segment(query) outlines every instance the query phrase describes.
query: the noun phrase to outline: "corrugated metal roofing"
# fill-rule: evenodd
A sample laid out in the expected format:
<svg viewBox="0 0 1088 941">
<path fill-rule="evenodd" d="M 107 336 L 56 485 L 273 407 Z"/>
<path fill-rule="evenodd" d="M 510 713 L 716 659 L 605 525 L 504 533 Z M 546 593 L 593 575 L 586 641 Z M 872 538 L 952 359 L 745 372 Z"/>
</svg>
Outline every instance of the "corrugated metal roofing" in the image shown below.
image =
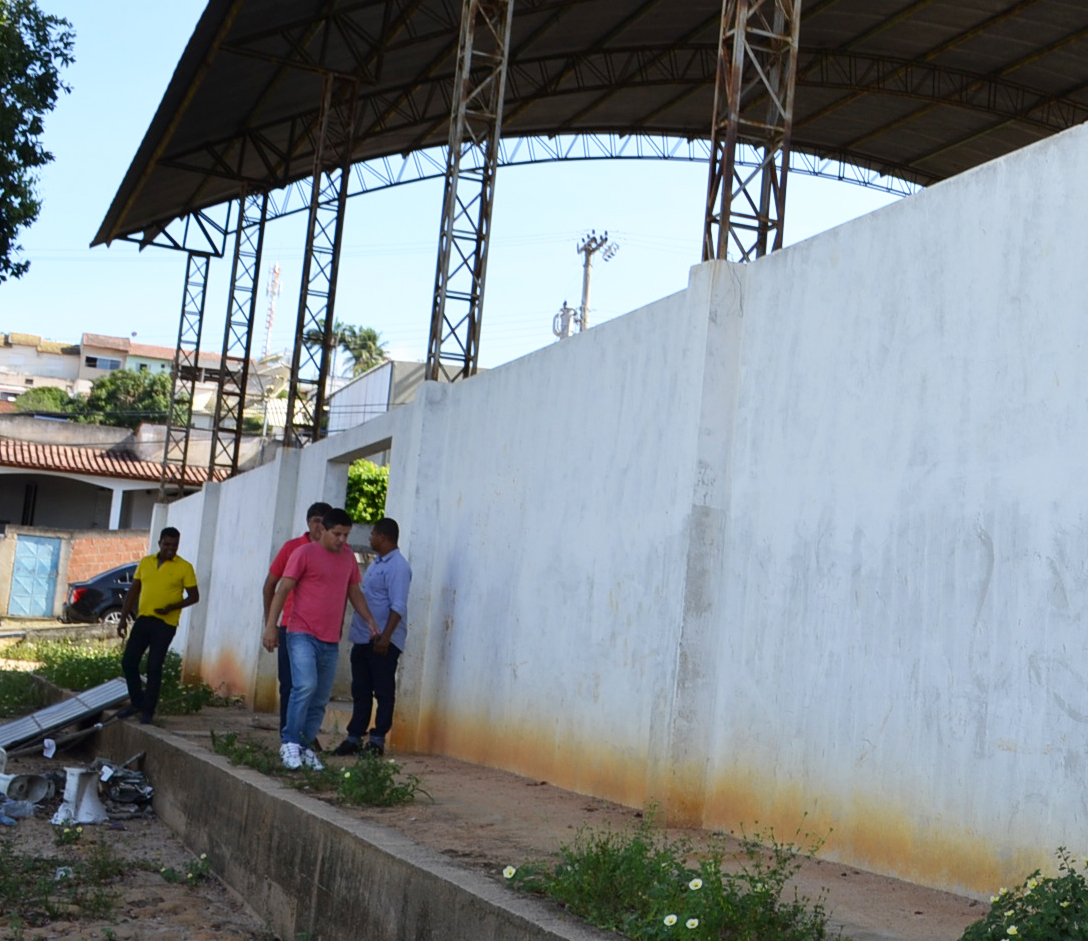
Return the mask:
<svg viewBox="0 0 1088 941">
<path fill-rule="evenodd" d="M 127 684 L 123 678 L 118 678 L 75 695 L 71 698 L 44 708 L 28 716 L 0 725 L 0 747 L 7 749 L 14 745 L 39 739 L 51 733 L 90 718 L 107 708 L 114 706 L 128 698 Z"/>
<path fill-rule="evenodd" d="M 359 161 L 445 144 L 461 5 L 457 0 L 210 0 L 94 243 L 156 230 L 172 220 L 236 197 L 241 179 L 262 190 L 306 178 L 312 173 L 312 133 L 322 90 L 321 68 L 361 80 L 354 160 Z M 836 158 L 921 184 L 932 183 L 1081 122 L 1088 116 L 1088 4 L 1082 0 L 804 0 L 793 143 L 798 152 Z M 579 133 L 664 134 L 696 139 L 709 137 L 721 0 L 517 0 L 503 130 L 510 137 Z"/>
</svg>

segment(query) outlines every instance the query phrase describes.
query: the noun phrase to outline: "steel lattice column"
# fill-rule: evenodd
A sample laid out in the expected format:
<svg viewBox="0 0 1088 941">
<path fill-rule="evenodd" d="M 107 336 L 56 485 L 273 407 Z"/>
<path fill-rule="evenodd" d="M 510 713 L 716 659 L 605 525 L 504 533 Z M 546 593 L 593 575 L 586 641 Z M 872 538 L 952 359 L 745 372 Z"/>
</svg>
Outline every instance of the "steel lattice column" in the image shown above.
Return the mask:
<svg viewBox="0 0 1088 941">
<path fill-rule="evenodd" d="M 451 123 L 427 365 L 427 378 L 450 380 L 470 376 L 476 373 L 490 229 L 514 0 L 464 0 L 458 59 L 451 105 Z"/>
<path fill-rule="evenodd" d="M 188 460 L 192 402 L 199 371 L 198 359 L 210 259 L 208 255 L 189 252 L 187 258 L 186 273 L 178 337 L 172 371 L 172 389 L 160 483 L 160 501 L 183 496 Z"/>
<path fill-rule="evenodd" d="M 300 446 L 306 440 L 317 440 L 322 436 L 325 414 L 326 385 L 332 356 L 335 292 L 346 203 L 350 182 L 349 177 L 357 95 L 356 82 L 327 74 L 316 141 L 307 238 L 288 398 L 284 441 L 286 446 Z M 322 337 L 319 348 L 305 340 Z"/>
<path fill-rule="evenodd" d="M 268 201 L 267 193 L 247 193 L 244 188 L 239 200 L 239 217 L 232 268 L 230 294 L 225 325 L 209 461 L 209 478 L 218 469 L 226 469 L 231 477 L 237 473 L 252 343 L 252 326 L 256 315 L 257 293 Z"/>
<path fill-rule="evenodd" d="M 730 246 L 736 249 L 738 260 L 747 261 L 766 254 L 773 231 L 772 251 L 782 247 L 787 176 L 801 16 L 801 0 L 724 0 L 711 143 L 711 158 L 704 227 L 703 260 L 727 258 Z M 760 149 L 763 157 L 754 168 L 742 168 L 736 158 L 736 150 L 743 143 Z"/>
</svg>

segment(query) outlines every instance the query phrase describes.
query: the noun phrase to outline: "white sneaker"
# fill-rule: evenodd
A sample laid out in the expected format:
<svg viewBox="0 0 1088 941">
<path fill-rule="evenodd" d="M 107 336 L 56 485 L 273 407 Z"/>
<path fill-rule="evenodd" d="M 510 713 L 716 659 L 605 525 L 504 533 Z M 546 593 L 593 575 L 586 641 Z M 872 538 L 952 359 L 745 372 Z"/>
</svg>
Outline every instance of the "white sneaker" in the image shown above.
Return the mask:
<svg viewBox="0 0 1088 941">
<path fill-rule="evenodd" d="M 311 770 L 321 772 L 325 767 L 314 752 L 310 748 L 301 749 L 301 761 L 302 765 Z"/>
<path fill-rule="evenodd" d="M 284 767 L 289 770 L 297 770 L 302 766 L 301 751 L 300 745 L 296 743 L 285 743 L 281 745 L 280 752 L 281 760 Z"/>
</svg>

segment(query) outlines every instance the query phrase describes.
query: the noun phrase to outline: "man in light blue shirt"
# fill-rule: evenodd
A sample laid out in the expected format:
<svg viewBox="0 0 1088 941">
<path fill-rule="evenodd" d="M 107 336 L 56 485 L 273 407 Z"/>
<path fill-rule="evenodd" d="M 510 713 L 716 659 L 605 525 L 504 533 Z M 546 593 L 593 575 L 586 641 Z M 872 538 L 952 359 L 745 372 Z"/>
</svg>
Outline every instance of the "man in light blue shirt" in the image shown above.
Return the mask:
<svg viewBox="0 0 1088 941">
<path fill-rule="evenodd" d="M 373 632 L 358 614 L 354 616 L 350 627 L 353 711 L 347 730 L 347 738 L 333 751 L 334 755 L 354 755 L 361 751 L 379 756 L 384 753 L 385 737 L 391 728 L 395 701 L 395 679 L 398 660 L 405 647 L 407 631 L 407 604 L 411 575 L 410 567 L 398 548 L 399 526 L 393 519 L 383 518 L 373 525 L 369 542 L 377 556 L 367 569 L 363 579 L 362 591 L 379 632 Z M 373 712 L 374 724 L 370 725 Z"/>
</svg>

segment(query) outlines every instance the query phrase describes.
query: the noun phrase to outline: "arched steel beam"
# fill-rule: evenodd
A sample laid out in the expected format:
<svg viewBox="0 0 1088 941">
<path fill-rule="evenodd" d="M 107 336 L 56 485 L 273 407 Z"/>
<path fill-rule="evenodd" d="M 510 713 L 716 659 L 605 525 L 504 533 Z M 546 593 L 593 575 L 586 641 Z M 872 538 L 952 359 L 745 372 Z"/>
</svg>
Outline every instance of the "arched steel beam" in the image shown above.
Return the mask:
<svg viewBox="0 0 1088 941">
<path fill-rule="evenodd" d="M 690 162 L 707 162 L 710 151 L 708 140 L 663 135 L 572 134 L 553 137 L 509 137 L 500 143 L 498 163 L 499 168 L 561 162 L 603 160 L 656 160 Z M 911 168 L 875 158 L 866 164 L 856 163 L 840 152 L 817 153 L 797 136 L 790 157 L 790 171 L 824 179 L 843 181 L 895 195 L 909 195 L 935 180 L 915 174 Z M 442 177 L 446 168 L 447 146 L 440 146 L 397 157 L 385 157 L 357 163 L 352 167 L 349 197 Z M 269 193 L 268 221 L 308 211 L 312 182 L 303 179 Z M 153 238 L 135 235 L 131 241 L 179 250 L 189 250 L 195 237 L 184 230 L 188 217 L 156 231 Z M 216 247 L 205 249 L 211 254 L 222 256 L 222 240 L 236 233 L 235 226 L 226 218 L 228 203 L 213 210 L 220 216 L 215 223 Z M 752 149 L 744 147 L 738 154 L 737 165 L 755 167 L 759 158 Z M 207 245 L 201 229 L 197 234 L 199 243 Z M 200 215 L 211 219 L 213 209 Z"/>
</svg>

